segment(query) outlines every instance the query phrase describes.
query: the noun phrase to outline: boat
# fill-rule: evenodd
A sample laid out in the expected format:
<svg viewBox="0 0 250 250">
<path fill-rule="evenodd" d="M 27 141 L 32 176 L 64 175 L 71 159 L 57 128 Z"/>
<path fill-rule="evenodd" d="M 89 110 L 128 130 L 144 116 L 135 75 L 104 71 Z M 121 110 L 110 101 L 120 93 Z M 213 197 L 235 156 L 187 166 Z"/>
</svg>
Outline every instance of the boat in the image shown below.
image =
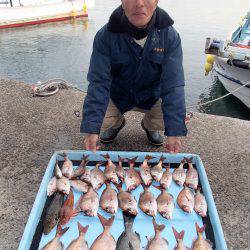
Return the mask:
<svg viewBox="0 0 250 250">
<path fill-rule="evenodd" d="M 207 60 L 205 66 L 206 76 L 212 70 L 214 76 L 218 78 L 228 92 L 232 92 L 232 94 L 238 98 L 243 104 L 250 108 L 250 11 L 242 20 L 241 24 L 235 29 L 230 34 L 225 41 L 214 38 L 206 38 L 205 52 L 207 55 Z M 239 88 L 236 92 L 235 90 Z M 238 87 L 243 86 L 240 88 Z"/>
<path fill-rule="evenodd" d="M 94 0 L 0 0 L 0 29 L 2 29 L 32 25 L 50 22 L 54 22 L 61 21 L 73 18 L 80 18 L 78 17 L 87 18 L 88 16 L 87 9 L 94 7 Z"/>
</svg>

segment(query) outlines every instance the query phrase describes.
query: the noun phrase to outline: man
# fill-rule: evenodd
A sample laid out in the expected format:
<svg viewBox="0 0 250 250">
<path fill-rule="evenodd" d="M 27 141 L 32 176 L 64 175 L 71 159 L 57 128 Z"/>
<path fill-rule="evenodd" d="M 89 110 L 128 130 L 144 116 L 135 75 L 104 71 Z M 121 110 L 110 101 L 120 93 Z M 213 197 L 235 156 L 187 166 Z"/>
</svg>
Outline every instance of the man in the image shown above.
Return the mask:
<svg viewBox="0 0 250 250">
<path fill-rule="evenodd" d="M 182 62 L 182 51 L 180 37 L 173 27 L 173 21 L 165 11 L 157 7 L 158 0 L 122 0 L 122 5 L 113 12 L 108 23 L 103 28 L 99 30 L 95 37 L 88 75 L 89 86 L 87 95 L 84 102 L 81 132 L 85 134 L 85 144 L 87 150 L 96 151 L 99 134 L 101 142 L 112 142 L 125 124 L 125 119 L 123 115 L 126 111 L 134 110 L 145 113 L 141 124 L 146 133 L 148 139 L 151 144 L 158 146 L 163 145 L 163 139 L 159 132 L 164 129 L 167 137 L 167 151 L 174 153 L 179 152 L 181 145 L 180 136 L 186 136 L 187 132 L 185 124 L 185 117 L 184 76 Z"/>
</svg>

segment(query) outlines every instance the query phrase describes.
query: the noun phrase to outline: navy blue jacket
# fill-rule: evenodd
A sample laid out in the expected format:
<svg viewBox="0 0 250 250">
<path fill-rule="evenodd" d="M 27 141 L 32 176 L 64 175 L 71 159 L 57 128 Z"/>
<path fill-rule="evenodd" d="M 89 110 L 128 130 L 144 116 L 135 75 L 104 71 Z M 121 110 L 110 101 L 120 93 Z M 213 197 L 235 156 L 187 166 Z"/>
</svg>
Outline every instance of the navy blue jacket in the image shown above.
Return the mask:
<svg viewBox="0 0 250 250">
<path fill-rule="evenodd" d="M 109 30 L 107 25 L 100 29 L 96 35 L 94 41 L 88 76 L 87 76 L 89 83 L 87 95 L 84 101 L 83 110 L 83 116 L 80 131 L 84 133 L 99 134 L 100 130 L 110 98 L 111 98 L 122 114 L 136 107 L 148 110 L 154 105 L 159 98 L 162 98 L 162 108 L 165 127 L 165 135 L 170 136 L 184 136 L 188 133 L 185 124 L 186 108 L 185 110 L 184 79 L 184 75 L 182 62 L 183 60 L 181 42 L 179 35 L 173 27 L 167 23 L 163 24 L 158 21 L 159 25 L 152 29 L 148 35 L 146 43 L 143 49 L 130 37 L 125 33 L 116 33 Z"/>
</svg>

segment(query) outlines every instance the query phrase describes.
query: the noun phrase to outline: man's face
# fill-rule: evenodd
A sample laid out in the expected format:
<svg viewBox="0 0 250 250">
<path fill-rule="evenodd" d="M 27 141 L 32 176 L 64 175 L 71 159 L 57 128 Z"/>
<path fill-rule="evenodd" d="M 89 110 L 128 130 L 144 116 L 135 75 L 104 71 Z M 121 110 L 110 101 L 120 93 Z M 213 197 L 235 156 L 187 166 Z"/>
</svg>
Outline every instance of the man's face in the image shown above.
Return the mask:
<svg viewBox="0 0 250 250">
<path fill-rule="evenodd" d="M 149 22 L 157 6 L 158 2 L 158 0 L 121 0 L 122 2 L 122 6 L 125 12 L 125 14 L 130 22 L 131 23 L 138 28 L 146 26 Z"/>
</svg>

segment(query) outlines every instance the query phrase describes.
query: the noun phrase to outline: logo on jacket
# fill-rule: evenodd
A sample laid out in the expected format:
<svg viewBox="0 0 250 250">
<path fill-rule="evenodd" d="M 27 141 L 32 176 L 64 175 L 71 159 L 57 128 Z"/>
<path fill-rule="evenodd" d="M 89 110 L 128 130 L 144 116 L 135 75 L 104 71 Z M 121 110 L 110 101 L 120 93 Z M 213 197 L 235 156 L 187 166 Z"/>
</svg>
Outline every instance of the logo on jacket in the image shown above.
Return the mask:
<svg viewBox="0 0 250 250">
<path fill-rule="evenodd" d="M 163 53 L 164 52 L 164 48 L 154 48 L 153 51 L 157 53 Z"/>
</svg>

